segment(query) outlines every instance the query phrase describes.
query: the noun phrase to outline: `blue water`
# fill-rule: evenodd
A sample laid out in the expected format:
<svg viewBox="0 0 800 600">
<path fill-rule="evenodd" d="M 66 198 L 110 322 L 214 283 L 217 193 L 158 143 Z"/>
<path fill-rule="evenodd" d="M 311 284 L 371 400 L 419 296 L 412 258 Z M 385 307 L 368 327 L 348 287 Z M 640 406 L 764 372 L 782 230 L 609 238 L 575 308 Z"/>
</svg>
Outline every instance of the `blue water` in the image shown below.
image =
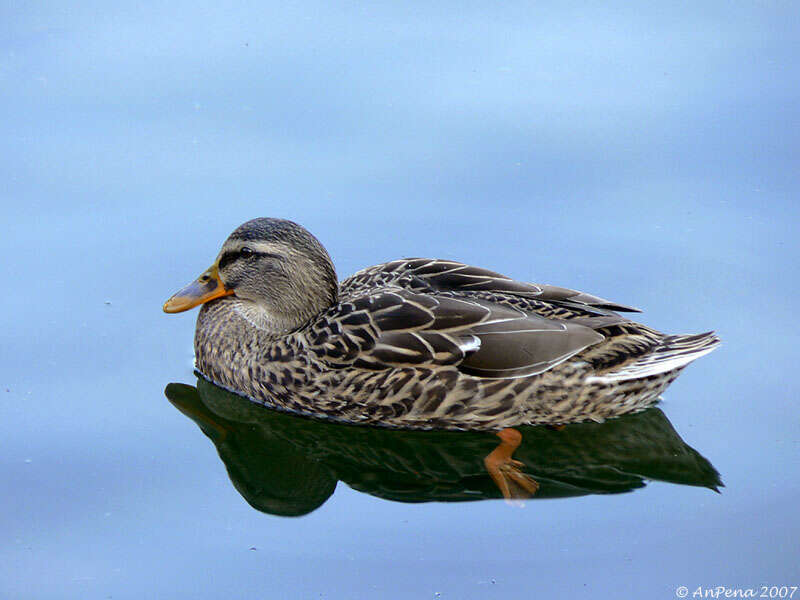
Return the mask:
<svg viewBox="0 0 800 600">
<path fill-rule="evenodd" d="M 799 433 L 796 334 L 800 207 L 800 11 L 794 3 L 713 3 L 662 6 L 458 3 L 454 4 L 174 3 L 7 4 L 0 9 L 0 160 L 3 343 L 0 347 L 0 479 L 0 598 L 342 598 L 675 597 L 677 587 L 800 585 Z M 231 229 L 253 216 L 291 217 L 324 242 L 342 277 L 368 265 L 403 256 L 454 258 L 525 280 L 571 287 L 645 309 L 641 321 L 672 334 L 717 330 L 724 346 L 686 370 L 658 406 L 681 440 L 716 467 L 725 485 L 719 491 L 643 478 L 631 492 L 530 500 L 521 508 L 497 500 L 411 503 L 382 498 L 342 478 L 329 498 L 305 516 L 288 518 L 254 510 L 234 487 L 214 444 L 164 396 L 169 382 L 197 385 L 192 372 L 193 313 L 164 316 L 160 303 L 208 266 Z"/>
</svg>

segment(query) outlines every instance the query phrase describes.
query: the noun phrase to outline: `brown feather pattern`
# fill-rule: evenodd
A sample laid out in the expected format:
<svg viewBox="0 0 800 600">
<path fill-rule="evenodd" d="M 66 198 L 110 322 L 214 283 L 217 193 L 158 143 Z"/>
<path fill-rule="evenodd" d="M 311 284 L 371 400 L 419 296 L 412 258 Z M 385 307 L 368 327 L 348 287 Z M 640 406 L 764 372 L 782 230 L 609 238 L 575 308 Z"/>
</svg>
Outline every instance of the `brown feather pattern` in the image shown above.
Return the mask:
<svg viewBox="0 0 800 600">
<path fill-rule="evenodd" d="M 244 316 L 244 300 L 230 295 L 203 305 L 198 319 L 195 342 L 196 369 L 210 381 L 265 404 L 285 410 L 350 422 L 409 428 L 494 429 L 529 424 L 595 421 L 643 409 L 653 404 L 689 361 L 713 349 L 719 341 L 712 333 L 689 336 L 667 336 L 616 313 L 635 309 L 568 288 L 520 282 L 494 272 L 448 260 L 414 258 L 394 261 L 365 269 L 344 280 L 332 294 L 338 299 L 315 317 L 291 331 L 280 334 L 254 325 Z"/>
</svg>

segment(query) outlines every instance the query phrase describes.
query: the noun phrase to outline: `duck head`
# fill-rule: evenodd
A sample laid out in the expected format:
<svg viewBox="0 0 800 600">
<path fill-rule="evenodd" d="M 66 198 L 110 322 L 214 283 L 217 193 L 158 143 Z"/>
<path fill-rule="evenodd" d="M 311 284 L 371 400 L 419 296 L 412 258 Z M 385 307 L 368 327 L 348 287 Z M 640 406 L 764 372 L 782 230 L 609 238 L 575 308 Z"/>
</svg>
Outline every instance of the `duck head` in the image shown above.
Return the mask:
<svg viewBox="0 0 800 600">
<path fill-rule="evenodd" d="M 172 296 L 162 307 L 166 313 L 181 312 L 210 301 L 229 296 L 238 300 L 238 308 L 249 318 L 258 324 L 272 329 L 293 330 L 334 304 L 337 300 L 338 284 L 332 261 L 322 244 L 306 229 L 291 221 L 272 218 L 258 218 L 242 224 L 225 241 L 215 262 L 199 277 Z"/>
</svg>

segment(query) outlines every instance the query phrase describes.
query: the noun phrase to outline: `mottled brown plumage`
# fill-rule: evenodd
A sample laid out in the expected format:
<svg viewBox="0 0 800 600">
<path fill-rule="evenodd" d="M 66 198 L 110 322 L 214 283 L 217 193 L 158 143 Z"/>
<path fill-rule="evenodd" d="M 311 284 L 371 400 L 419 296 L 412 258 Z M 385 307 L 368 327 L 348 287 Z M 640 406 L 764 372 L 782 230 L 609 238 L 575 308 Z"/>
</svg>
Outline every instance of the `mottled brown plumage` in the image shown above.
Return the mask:
<svg viewBox="0 0 800 600">
<path fill-rule="evenodd" d="M 214 383 L 272 407 L 349 422 L 421 429 L 499 429 L 525 424 L 554 424 L 603 419 L 643 409 L 654 403 L 687 363 L 717 347 L 719 339 L 711 333 L 687 336 L 665 335 L 616 313 L 637 310 L 584 293 L 559 287 L 520 282 L 493 272 L 448 260 L 403 259 L 364 269 L 338 284 L 330 258 L 318 240 L 297 224 L 279 219 L 255 219 L 239 227 L 225 242 L 214 267 L 164 305 L 170 313 L 204 302 L 197 321 L 195 348 L 197 370 Z"/>
</svg>

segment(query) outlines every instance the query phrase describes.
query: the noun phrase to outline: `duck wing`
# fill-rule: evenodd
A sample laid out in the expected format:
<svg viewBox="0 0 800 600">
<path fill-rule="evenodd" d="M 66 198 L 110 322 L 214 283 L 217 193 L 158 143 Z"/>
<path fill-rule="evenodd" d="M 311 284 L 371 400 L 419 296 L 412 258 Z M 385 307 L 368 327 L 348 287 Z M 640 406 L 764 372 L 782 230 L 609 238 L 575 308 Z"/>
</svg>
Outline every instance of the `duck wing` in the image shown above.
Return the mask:
<svg viewBox="0 0 800 600">
<path fill-rule="evenodd" d="M 320 358 L 332 366 L 350 366 L 376 370 L 414 366 L 454 365 L 464 373 L 486 378 L 507 378 L 528 376 L 541 373 L 605 338 L 592 327 L 592 319 L 584 319 L 582 323 L 550 319 L 509 306 L 471 297 L 415 292 L 400 288 L 384 288 L 350 298 L 340 304 L 314 324 L 308 334 L 312 347 Z M 453 276 L 473 277 L 473 272 Z M 508 279 L 508 288 L 518 283 Z"/>
<path fill-rule="evenodd" d="M 639 309 L 613 302 L 597 296 L 568 288 L 518 281 L 493 271 L 450 260 L 419 258 L 410 258 L 398 260 L 368 268 L 346 279 L 342 284 L 341 292 L 344 296 L 351 292 L 361 292 L 376 284 L 395 284 L 407 289 L 421 293 L 439 292 L 461 295 L 499 294 L 551 303 L 561 307 L 606 311 L 641 312 Z"/>
</svg>

